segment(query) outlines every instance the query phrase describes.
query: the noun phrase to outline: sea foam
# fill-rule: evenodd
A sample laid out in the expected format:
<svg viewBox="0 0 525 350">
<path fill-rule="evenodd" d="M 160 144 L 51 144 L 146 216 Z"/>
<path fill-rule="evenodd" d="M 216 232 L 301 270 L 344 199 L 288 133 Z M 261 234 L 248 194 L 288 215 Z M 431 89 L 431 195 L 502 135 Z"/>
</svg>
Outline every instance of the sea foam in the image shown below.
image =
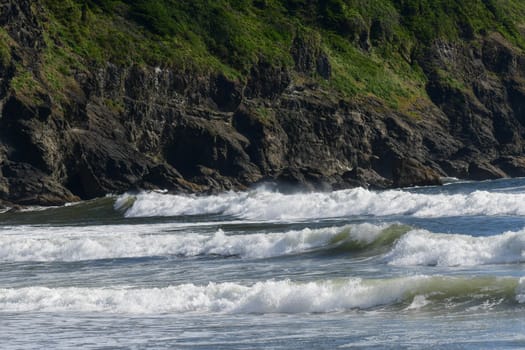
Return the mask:
<svg viewBox="0 0 525 350">
<path fill-rule="evenodd" d="M 318 249 L 340 248 L 348 250 L 361 250 L 375 244 L 386 244 L 408 230 L 407 226 L 362 224 L 312 229 L 292 230 L 283 232 L 228 235 L 221 229 L 209 234 L 191 232 L 191 226 L 181 231 L 179 225 L 165 224 L 155 225 L 112 225 L 76 227 L 39 227 L 27 226 L 5 227 L 0 230 L 0 261 L 72 261 L 140 257 L 167 256 L 187 257 L 205 255 L 236 256 L 244 258 L 263 258 L 302 253 Z"/>
<path fill-rule="evenodd" d="M 400 305 L 404 310 L 418 309 L 434 304 L 460 305 L 466 299 L 484 305 L 494 306 L 504 302 L 510 303 L 523 302 L 519 280 L 511 278 L 465 278 L 418 276 L 378 280 L 365 280 L 354 278 L 299 283 L 288 280 L 278 281 L 268 280 L 249 285 L 233 283 L 210 283 L 206 285 L 186 284 L 161 288 L 82 288 L 66 287 L 62 288 L 30 287 L 11 289 L 0 289 L 0 311 L 5 312 L 92 312 L 138 314 L 165 313 L 237 313 L 241 314 L 254 313 L 260 314 L 277 313 L 324 313 Z"/>
<path fill-rule="evenodd" d="M 134 225 L 74 226 L 20 226 L 0 228 L 0 261 L 9 262 L 37 261 L 46 262 L 171 256 L 175 257 L 216 256 L 247 258 L 252 259 L 267 258 L 321 251 L 328 253 L 364 253 L 377 256 L 385 263 L 397 266 L 469 266 L 493 264 L 512 264 L 525 262 L 525 229 L 486 237 L 476 237 L 467 235 L 435 233 L 398 224 L 365 224 L 360 224 L 291 230 L 280 232 L 256 232 L 244 234 L 235 234 L 216 229 L 211 232 L 192 232 L 192 226 L 186 227 L 176 224 Z"/>
<path fill-rule="evenodd" d="M 418 217 L 439 217 L 485 215 L 525 215 L 525 193 L 507 193 L 480 191 L 464 194 L 430 194 L 416 193 L 402 190 L 372 191 L 361 188 L 322 193 L 308 193 L 284 194 L 261 189 L 244 192 L 231 192 L 208 196 L 162 194 L 154 192 L 146 192 L 135 195 L 127 194 L 118 197 L 115 203 L 115 209 L 124 211 L 125 217 L 145 217 L 219 214 L 244 219 L 278 221 L 288 221 L 361 215 L 381 216 L 396 215 L 408 215 Z"/>
<path fill-rule="evenodd" d="M 401 237 L 392 248 L 390 252 L 385 255 L 385 260 L 392 265 L 408 266 L 412 265 L 443 266 L 468 266 L 494 264 L 519 263 L 525 262 L 525 230 L 514 232 L 510 232 L 488 237 L 475 237 L 466 235 L 433 233 L 425 230 L 412 230 Z"/>
</svg>

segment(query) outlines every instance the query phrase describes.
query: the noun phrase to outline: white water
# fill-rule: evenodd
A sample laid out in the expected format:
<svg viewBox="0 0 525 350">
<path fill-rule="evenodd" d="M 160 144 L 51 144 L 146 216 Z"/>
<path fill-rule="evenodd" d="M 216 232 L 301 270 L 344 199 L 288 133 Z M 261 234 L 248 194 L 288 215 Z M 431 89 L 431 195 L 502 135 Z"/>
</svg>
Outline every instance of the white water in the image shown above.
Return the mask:
<svg viewBox="0 0 525 350">
<path fill-rule="evenodd" d="M 516 300 L 520 303 L 525 303 L 525 278 L 523 277 L 519 279 L 519 284 L 516 291 Z"/>
<path fill-rule="evenodd" d="M 214 214 L 229 215 L 240 218 L 256 220 L 287 221 L 360 215 L 386 216 L 393 215 L 406 215 L 418 217 L 440 217 L 486 215 L 516 215 L 521 216 L 525 215 L 525 193 L 508 193 L 480 191 L 464 194 L 437 194 L 415 193 L 399 190 L 377 192 L 359 188 L 325 193 L 284 194 L 261 189 L 239 193 L 233 192 L 210 196 L 190 196 L 163 194 L 153 192 L 134 195 L 128 194 L 118 197 L 114 207 L 125 211 L 125 217 L 147 217 Z"/>
<path fill-rule="evenodd" d="M 180 224 L 86 226 L 85 227 L 19 226 L 0 228 L 0 261 L 9 262 L 38 261 L 42 262 L 63 261 L 76 261 L 105 259 L 151 257 L 168 255 L 182 257 L 217 255 L 222 256 L 235 256 L 243 258 L 269 258 L 302 253 L 318 249 L 328 249 L 336 245 L 353 244 L 361 246 L 355 250 L 366 250 L 367 246 L 385 234 L 385 230 L 394 225 L 382 224 L 375 225 L 366 223 L 314 229 L 310 228 L 269 233 L 227 234 L 221 229 L 208 233 L 190 232 L 196 226 L 187 226 L 183 231 Z M 383 256 L 382 261 L 395 266 L 471 266 L 493 264 L 513 264 L 525 262 L 525 230 L 484 237 L 477 237 L 466 235 L 433 233 L 429 231 L 417 229 L 411 230 L 397 239 Z"/>
<path fill-rule="evenodd" d="M 430 266 L 468 266 L 492 264 L 517 263 L 525 262 L 525 230 L 514 232 L 507 232 L 499 235 L 487 237 L 475 237 L 466 235 L 438 234 L 423 230 L 412 230 L 400 238 L 389 253 L 384 258 L 390 265 L 407 266 L 423 265 Z"/>
<path fill-rule="evenodd" d="M 116 196 L 60 208 L 0 213 L 0 338 L 4 349 L 190 348 L 195 349 L 290 349 L 385 348 L 508 349 L 525 348 L 525 279 L 523 270 L 525 245 L 525 178 L 481 183 L 456 183 L 442 187 L 377 192 L 358 189 L 325 193 L 279 194 L 266 189 L 209 196 L 178 196 L 156 193 Z"/>
<path fill-rule="evenodd" d="M 349 232 L 345 240 L 369 243 L 378 237 L 387 225 L 364 224 L 314 229 L 293 230 L 280 233 L 255 233 L 244 235 L 227 235 L 220 229 L 211 234 L 171 231 L 179 226 L 170 224 L 159 224 L 155 225 L 128 225 L 69 227 L 44 227 L 22 226 L 0 229 L 0 261 L 70 261 L 174 255 L 179 256 L 217 255 L 226 256 L 237 256 L 247 258 L 265 258 L 300 253 L 330 245 L 330 240 L 342 232 Z"/>
<path fill-rule="evenodd" d="M 251 314 L 286 313 L 290 314 L 305 313 L 326 313 L 356 309 L 366 309 L 403 302 L 411 304 L 407 308 L 420 308 L 432 302 L 426 298 L 442 293 L 450 297 L 464 298 L 480 291 L 499 290 L 498 283 L 508 284 L 515 289 L 515 301 L 523 302 L 523 281 L 511 280 L 472 280 L 474 287 L 470 286 L 471 281 L 462 279 L 424 276 L 402 278 L 385 280 L 363 280 L 358 278 L 302 283 L 295 283 L 288 280 L 259 282 L 249 286 L 233 283 L 211 283 L 203 286 L 187 284 L 162 288 L 61 288 L 33 287 L 14 289 L 0 289 L 0 308 L 5 312 L 93 312 L 139 314 L 160 313 L 230 313 Z"/>
</svg>

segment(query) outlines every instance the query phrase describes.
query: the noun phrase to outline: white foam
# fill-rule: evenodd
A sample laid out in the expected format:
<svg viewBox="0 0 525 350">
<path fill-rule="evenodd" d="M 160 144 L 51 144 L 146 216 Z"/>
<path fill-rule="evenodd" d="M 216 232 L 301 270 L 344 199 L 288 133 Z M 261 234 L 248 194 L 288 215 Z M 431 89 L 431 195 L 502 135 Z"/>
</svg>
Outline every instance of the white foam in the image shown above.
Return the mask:
<svg viewBox="0 0 525 350">
<path fill-rule="evenodd" d="M 520 303 L 525 303 L 525 277 L 524 279 L 523 277 L 519 279 L 519 283 L 517 288 L 516 289 L 516 300 Z"/>
<path fill-rule="evenodd" d="M 236 256 L 243 258 L 265 258 L 296 254 L 321 249 L 330 249 L 337 245 L 340 249 L 360 250 L 367 249 L 377 240 L 383 239 L 392 234 L 387 224 L 375 225 L 366 223 L 357 225 L 336 226 L 316 229 L 305 229 L 271 233 L 227 234 L 221 230 L 214 229 L 210 232 L 192 232 L 192 227 L 181 224 L 74 226 L 14 226 L 0 227 L 0 261 L 8 262 L 35 261 L 75 261 L 105 259 L 168 256 L 188 257 L 205 255 Z M 486 237 L 475 237 L 467 235 L 433 233 L 425 230 L 412 230 L 402 235 L 403 231 L 394 232 L 395 236 L 381 244 L 386 245 L 398 238 L 383 258 L 387 264 L 399 266 L 473 266 L 478 265 L 520 263 L 525 262 L 525 229 L 517 232 L 508 232 L 498 235 Z"/>
<path fill-rule="evenodd" d="M 238 218 L 260 220 L 286 221 L 359 215 L 383 216 L 388 215 L 410 215 L 418 217 L 435 217 L 481 215 L 525 215 L 525 193 L 505 193 L 478 191 L 466 194 L 428 194 L 416 193 L 400 190 L 391 190 L 379 192 L 371 191 L 361 188 L 322 193 L 283 194 L 261 189 L 245 192 L 230 192 L 212 196 L 176 195 L 153 193 L 141 193 L 135 196 L 127 194 L 117 198 L 115 205 L 116 209 L 125 210 L 125 217 L 178 216 L 185 215 L 213 214 L 230 215 Z"/>
<path fill-rule="evenodd" d="M 477 298 L 481 304 L 494 297 L 507 294 L 509 289 L 515 289 L 519 282 L 514 280 L 445 278 L 445 277 L 414 276 L 387 280 L 364 280 L 356 278 L 300 283 L 296 283 L 288 280 L 280 281 L 269 280 L 250 285 L 243 285 L 235 283 L 211 283 L 204 285 L 186 284 L 161 288 L 62 288 L 30 287 L 14 289 L 0 289 L 0 309 L 4 312 L 25 312 L 29 311 L 50 312 L 96 312 L 137 314 L 160 313 L 258 313 L 262 314 L 275 313 L 323 313 L 359 309 L 365 309 L 400 303 L 409 304 L 408 309 L 421 308 L 432 302 L 450 302 L 451 298 Z M 520 301 L 521 296 L 516 296 L 516 300 Z"/>
<path fill-rule="evenodd" d="M 0 228 L 0 261 L 72 261 L 135 257 L 164 256 L 168 255 L 185 256 L 212 255 L 232 256 L 233 255 L 248 258 L 264 258 L 299 253 L 329 245 L 332 238 L 344 231 L 349 233 L 345 239 L 368 243 L 372 241 L 388 226 L 367 224 L 316 229 L 306 229 L 274 233 L 257 233 L 241 235 L 227 235 L 221 230 L 209 234 L 180 231 L 180 227 L 175 224 L 160 224 L 156 225 L 118 225 L 71 227 L 46 227 L 20 226 Z"/>
<path fill-rule="evenodd" d="M 412 303 L 404 310 L 417 310 L 422 308 L 430 303 L 424 295 L 416 295 L 413 300 Z"/>
<path fill-rule="evenodd" d="M 525 262 L 525 230 L 517 232 L 507 232 L 499 235 L 486 237 L 476 237 L 465 235 L 433 233 L 425 230 L 412 230 L 401 237 L 396 243 L 390 252 L 385 255 L 386 261 L 392 265 L 408 266 L 412 265 L 447 266 L 469 266 L 491 264 L 518 263 Z"/>
<path fill-rule="evenodd" d="M 210 284 L 203 286 L 188 284 L 163 288 L 139 289 L 79 288 L 55 288 L 33 287 L 17 289 L 0 289 L 0 309 L 4 311 L 67 311 L 133 313 L 173 313 L 196 312 L 257 313 L 290 313 L 327 312 L 359 308 L 366 308 L 400 301 L 405 293 L 410 287 L 412 279 L 389 282 L 389 288 L 384 288 L 384 283 L 374 284 L 363 283 L 360 279 L 347 279 L 349 280 L 304 283 L 300 284 L 289 281 L 267 281 L 248 286 L 232 283 Z"/>
</svg>

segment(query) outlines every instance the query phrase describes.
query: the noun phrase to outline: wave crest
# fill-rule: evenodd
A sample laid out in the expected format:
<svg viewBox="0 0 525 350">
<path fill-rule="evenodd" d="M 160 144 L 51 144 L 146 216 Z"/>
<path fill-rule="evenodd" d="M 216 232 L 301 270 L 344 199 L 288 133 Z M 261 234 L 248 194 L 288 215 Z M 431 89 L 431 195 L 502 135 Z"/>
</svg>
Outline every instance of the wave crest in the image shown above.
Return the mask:
<svg viewBox="0 0 525 350">
<path fill-rule="evenodd" d="M 525 263 L 525 230 L 514 232 L 507 232 L 499 235 L 486 237 L 476 237 L 465 235 L 433 233 L 425 230 L 412 230 L 401 237 L 384 257 L 387 262 L 392 265 L 405 266 L 423 265 L 428 266 L 469 266 L 493 264 Z"/>
<path fill-rule="evenodd" d="M 0 261 L 9 262 L 38 261 L 74 261 L 125 258 L 136 258 L 170 256 L 178 257 L 211 256 L 236 257 L 252 259 L 269 258 L 308 253 L 339 254 L 346 253 L 381 257 L 383 262 L 397 266 L 471 266 L 493 264 L 513 264 L 525 262 L 525 230 L 486 237 L 476 237 L 467 235 L 434 233 L 399 224 L 364 224 L 327 227 L 315 229 L 311 228 L 269 233 L 227 234 L 220 229 L 212 233 L 201 233 L 191 232 L 191 226 L 181 231 L 177 224 L 135 225 L 115 225 L 76 227 L 45 227 L 19 226 L 2 229 L 0 237 Z"/>
<path fill-rule="evenodd" d="M 157 225 L 126 225 L 75 227 L 14 227 L 2 230 L 0 237 L 0 261 L 74 261 L 104 259 L 167 256 L 189 257 L 196 256 L 238 256 L 244 258 L 267 258 L 322 250 L 357 251 L 375 248 L 387 244 L 408 230 L 407 226 L 362 224 L 314 229 L 309 228 L 273 233 L 257 233 L 238 235 L 229 235 L 220 229 L 211 234 L 174 231 L 171 223 Z"/>
<path fill-rule="evenodd" d="M 0 309 L 9 312 L 35 311 L 44 312 L 95 312 L 137 314 L 160 313 L 256 313 L 260 314 L 275 313 L 324 313 L 381 307 L 392 307 L 410 310 L 446 303 L 449 308 L 453 306 L 461 308 L 484 305 L 490 307 L 506 303 L 511 305 L 524 302 L 524 281 L 511 278 L 470 278 L 415 276 L 394 279 L 378 280 L 365 280 L 354 278 L 303 283 L 296 283 L 288 280 L 282 281 L 264 281 L 249 286 L 233 283 L 211 283 L 202 286 L 190 284 L 160 288 L 137 289 L 125 288 L 60 288 L 30 287 L 14 289 L 0 289 Z"/>
<path fill-rule="evenodd" d="M 379 192 L 371 191 L 361 188 L 323 193 L 283 194 L 262 189 L 245 192 L 231 192 L 208 196 L 160 194 L 155 192 L 141 193 L 136 195 L 126 194 L 118 197 L 114 205 L 115 209 L 122 211 L 126 217 L 182 216 L 187 215 L 206 215 L 217 214 L 252 220 L 288 221 L 320 218 L 343 217 L 357 215 L 385 216 L 392 215 L 407 215 L 419 217 L 436 217 L 482 215 L 525 215 L 525 208 L 522 204 L 525 200 L 525 193 L 503 193 L 480 191 L 464 194 L 430 194 L 416 193 L 400 190 L 391 190 Z"/>
</svg>

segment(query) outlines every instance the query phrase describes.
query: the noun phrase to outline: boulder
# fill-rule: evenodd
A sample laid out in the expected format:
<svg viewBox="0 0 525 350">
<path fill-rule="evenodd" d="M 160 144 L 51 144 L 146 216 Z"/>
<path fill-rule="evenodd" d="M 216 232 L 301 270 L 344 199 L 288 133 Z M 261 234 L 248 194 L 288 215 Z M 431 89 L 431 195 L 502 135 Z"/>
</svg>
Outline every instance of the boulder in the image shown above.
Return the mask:
<svg viewBox="0 0 525 350">
<path fill-rule="evenodd" d="M 417 160 L 411 158 L 396 160 L 393 170 L 393 186 L 398 187 L 425 186 L 434 185 L 441 185 L 441 177 L 439 173 L 430 167 L 424 165 Z"/>
</svg>

